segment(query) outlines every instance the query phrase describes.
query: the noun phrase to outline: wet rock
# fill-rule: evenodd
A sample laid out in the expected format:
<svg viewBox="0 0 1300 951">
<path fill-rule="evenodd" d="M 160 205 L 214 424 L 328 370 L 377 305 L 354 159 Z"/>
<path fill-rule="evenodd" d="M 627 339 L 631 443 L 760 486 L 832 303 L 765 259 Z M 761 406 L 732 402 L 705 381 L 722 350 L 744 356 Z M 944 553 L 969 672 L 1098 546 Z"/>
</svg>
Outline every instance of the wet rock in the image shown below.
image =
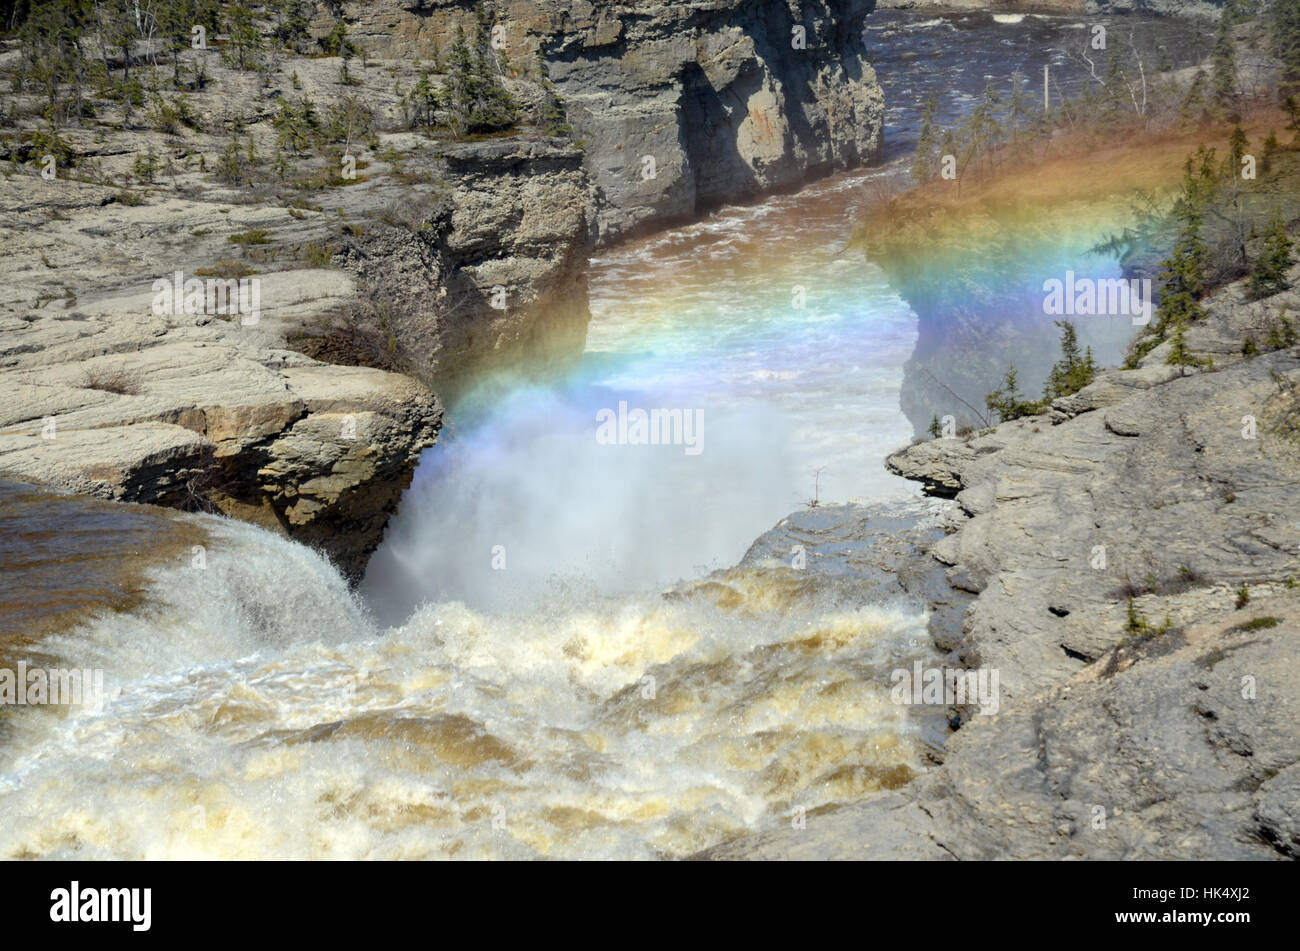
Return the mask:
<svg viewBox="0 0 1300 951">
<path fill-rule="evenodd" d="M 890 457 L 889 468 L 955 496 L 955 531 L 929 546 L 951 586 L 979 591 L 965 611 L 954 652 L 966 666 L 1000 671 L 1000 712 L 971 717 L 949 741 L 943 763 L 901 789 L 808 819 L 807 827 L 743 838 L 705 853 L 707 858 L 956 858 L 1269 859 L 1296 855 L 1295 781 L 1300 745 L 1292 711 L 1300 707 L 1300 664 L 1292 648 L 1300 623 L 1300 529 L 1292 505 L 1299 486 L 1300 351 L 1290 348 L 1185 377 L 1158 368 L 1106 374 L 1053 426 L 1043 418 L 1006 422 L 985 435 L 920 443 Z M 1229 333 L 1217 323 L 1235 318 L 1212 300 L 1204 335 Z M 1215 296 L 1219 303 L 1239 292 L 1234 286 Z"/>
</svg>

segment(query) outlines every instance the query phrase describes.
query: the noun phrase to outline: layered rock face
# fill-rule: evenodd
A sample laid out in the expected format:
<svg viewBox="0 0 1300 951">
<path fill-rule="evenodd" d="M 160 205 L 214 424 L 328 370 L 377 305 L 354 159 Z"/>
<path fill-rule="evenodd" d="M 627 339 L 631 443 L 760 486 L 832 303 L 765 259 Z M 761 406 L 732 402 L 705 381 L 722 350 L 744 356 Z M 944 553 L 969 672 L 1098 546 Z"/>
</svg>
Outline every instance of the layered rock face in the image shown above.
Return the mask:
<svg viewBox="0 0 1300 951">
<path fill-rule="evenodd" d="M 799 183 L 811 175 L 866 162 L 879 151 L 884 102 L 860 36 L 875 0 L 828 0 L 779 2 L 699 0 L 681 3 L 640 0 L 625 3 L 546 0 L 517 0 L 489 5 L 503 33 L 503 55 L 512 67 L 526 68 L 540 52 L 564 101 L 599 199 L 599 238 L 606 241 L 693 215 L 716 204 Z M 450 48 L 458 24 L 471 25 L 472 4 L 455 0 L 383 0 L 342 4 L 343 16 L 359 45 L 386 55 L 430 58 Z"/>
<path fill-rule="evenodd" d="M 292 179 L 319 173 L 321 160 L 285 146 L 276 123 L 280 103 L 312 103 L 318 117 L 340 96 L 338 58 L 292 57 L 272 73 L 272 89 L 208 56 L 209 85 L 187 96 L 200 121 L 167 134 L 142 126 L 139 115 L 118 127 L 113 113 L 61 130 L 77 160 L 48 181 L 33 172 L 0 182 L 7 260 L 0 292 L 0 475 L 116 499 L 225 511 L 323 549 L 349 577 L 357 579 L 442 418 L 431 384 L 443 393 L 455 376 L 522 361 L 549 366 L 581 355 L 588 317 L 584 270 L 594 233 L 594 197 L 577 148 L 529 131 L 484 141 L 438 142 L 401 130 L 399 94 L 418 80 L 418 66 L 377 60 L 356 67 L 347 94 L 373 113 L 380 130 L 350 145 L 358 176 L 304 189 Z M 261 315 L 253 325 L 203 306 L 157 315 L 153 282 L 180 279 L 256 282 Z M 246 171 L 238 183 L 213 174 L 232 147 Z M 144 182 L 133 168 L 145 156 L 166 169 Z M 517 96 L 526 103 L 536 87 L 518 82 Z M 265 167 L 279 153 L 286 166 L 279 174 Z M 0 155 L 23 158 L 7 139 Z"/>
<path fill-rule="evenodd" d="M 998 13 L 1023 13 L 1099 15 L 1134 13 L 1200 18 L 1217 18 L 1223 9 L 1220 0 L 879 0 L 880 8 L 949 11 L 982 11 Z"/>
<path fill-rule="evenodd" d="M 0 320 L 0 474 L 12 479 L 66 488 L 104 498 L 225 512 L 321 548 L 350 578 L 358 577 L 409 481 L 421 451 L 435 442 L 442 410 L 430 390 L 411 378 L 373 368 L 328 366 L 286 348 L 283 340 L 306 320 L 357 295 L 354 281 L 339 271 L 298 269 L 257 276 L 257 315 L 157 313 L 154 280 L 174 279 L 173 265 L 192 280 L 191 256 L 165 252 L 175 242 L 174 221 L 226 230 L 265 220 L 266 209 L 226 210 L 179 200 L 152 207 L 104 206 L 105 188 L 76 182 L 47 183 L 29 179 L 0 183 L 0 204 L 16 229 L 56 217 L 79 242 L 48 242 L 38 234 L 8 236 L 14 279 L 0 287 L 6 313 Z M 38 271 L 56 270 L 74 264 L 77 287 L 66 299 L 42 299 Z M 136 244 L 142 254 L 131 264 L 119 258 L 122 243 Z"/>
<path fill-rule="evenodd" d="M 577 149 L 560 143 L 515 137 L 440 145 L 437 157 L 420 154 L 417 135 L 393 135 L 392 143 L 409 143 L 414 151 L 408 168 L 419 168 L 443 184 L 439 190 L 414 194 L 401 207 L 371 217 L 369 225 L 344 241 L 333 261 L 357 276 L 373 299 L 384 301 L 391 311 L 391 326 L 415 373 L 433 381 L 442 395 L 499 368 L 551 374 L 575 361 L 583 353 L 588 315 L 586 264 L 594 235 L 594 198 Z"/>
<path fill-rule="evenodd" d="M 289 351 L 247 346 L 228 328 L 194 328 L 138 319 L 92 303 L 84 312 L 3 319 L 0 386 L 25 402 L 7 403 L 0 417 L 0 472 L 10 477 L 118 500 L 218 511 L 276 530 L 322 550 L 352 579 L 358 579 L 414 470 L 420 451 L 434 442 L 442 413 L 432 394 L 413 380 L 374 369 L 329 367 Z M 124 393 L 91 388 L 97 374 L 101 380 L 136 379 Z"/>
<path fill-rule="evenodd" d="M 1300 624 L 1300 526 L 1293 513 L 1300 482 L 1300 356 L 1294 346 L 1243 360 L 1240 342 L 1300 304 L 1297 290 L 1254 303 L 1234 284 L 1209 301 L 1210 317 L 1187 332 L 1188 345 L 1216 362 L 1214 372 L 1184 373 L 1164 363 L 1171 344 L 1156 347 L 1136 370 L 1108 371 L 1076 395 L 1055 401 L 1051 414 L 1004 423 L 985 436 L 924 441 L 889 458 L 889 468 L 954 501 L 948 535 L 930 548 L 930 557 L 946 567 L 948 586 L 975 595 L 958 626 L 951 625 L 951 601 L 936 602 L 931 634 L 952 667 L 999 671 L 1000 712 L 974 716 L 950 739 L 944 764 L 904 788 L 808 821 L 807 830 L 774 832 L 719 847 L 710 857 L 1222 859 L 1300 857 L 1300 829 L 1293 803 L 1300 784 L 1300 747 L 1291 713 L 1300 703 L 1300 666 L 1293 647 Z"/>
</svg>

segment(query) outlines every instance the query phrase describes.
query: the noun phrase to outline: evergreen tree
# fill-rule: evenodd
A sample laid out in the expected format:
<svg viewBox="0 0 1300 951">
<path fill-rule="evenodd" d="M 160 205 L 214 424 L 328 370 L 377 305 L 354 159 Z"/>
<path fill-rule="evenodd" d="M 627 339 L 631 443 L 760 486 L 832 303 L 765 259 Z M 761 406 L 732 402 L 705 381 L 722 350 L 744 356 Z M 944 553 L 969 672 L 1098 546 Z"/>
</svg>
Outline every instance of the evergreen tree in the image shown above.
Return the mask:
<svg viewBox="0 0 1300 951">
<path fill-rule="evenodd" d="M 402 100 L 404 111 L 409 127 L 430 127 L 436 124 L 438 111 L 443 106 L 438 91 L 431 82 L 429 71 L 424 68 L 416 85 Z"/>
<path fill-rule="evenodd" d="M 20 60 L 15 75 L 17 89 L 32 87 L 44 93 L 48 101 L 46 116 L 52 126 L 57 127 L 70 111 L 79 116 L 84 112 L 83 96 L 88 70 L 81 48 L 81 41 L 89 26 L 91 10 L 85 0 L 68 0 L 68 2 L 34 5 L 19 31 Z M 62 86 L 69 86 L 73 101 L 71 110 L 58 98 Z"/>
<path fill-rule="evenodd" d="M 453 133 L 460 135 L 468 130 L 473 104 L 476 98 L 477 86 L 472 55 L 462 26 L 458 24 L 455 38 L 448 59 L 448 114 Z"/>
<path fill-rule="evenodd" d="M 1108 55 L 1107 66 L 1103 82 L 1105 89 L 1105 112 L 1113 116 L 1118 117 L 1128 112 L 1131 107 L 1128 97 L 1126 77 L 1123 68 L 1120 49 L 1118 45 L 1111 47 Z"/>
<path fill-rule="evenodd" d="M 1198 71 L 1189 85 L 1185 96 L 1181 105 L 1179 114 L 1181 124 L 1188 126 L 1202 125 L 1212 117 L 1211 97 L 1206 72 Z"/>
<path fill-rule="evenodd" d="M 97 10 L 97 15 L 101 18 L 103 42 L 110 48 L 120 51 L 122 58 L 124 79 L 129 79 L 135 45 L 138 35 L 135 24 L 134 7 L 128 0 L 110 0 Z"/>
<path fill-rule="evenodd" d="M 172 81 L 175 86 L 181 85 L 181 53 L 191 48 L 193 26 L 203 26 L 211 35 L 218 31 L 217 5 L 215 0 L 173 0 L 156 6 L 154 17 L 158 33 L 162 40 L 164 56 L 170 55 L 172 66 Z"/>
<path fill-rule="evenodd" d="M 1270 169 L 1273 156 L 1280 150 L 1280 146 L 1275 129 L 1269 133 L 1263 144 L 1263 150 L 1260 161 L 1260 170 L 1265 173 Z"/>
<path fill-rule="evenodd" d="M 143 155 L 137 155 L 132 165 L 132 170 L 137 179 L 144 183 L 149 184 L 153 183 L 155 177 L 160 167 L 157 157 L 150 146 Z"/>
<path fill-rule="evenodd" d="M 1254 263 L 1254 271 L 1250 284 L 1250 295 L 1256 299 L 1280 292 L 1288 287 L 1287 274 L 1292 262 L 1293 242 L 1287 234 L 1283 220 L 1279 214 L 1274 219 L 1269 231 L 1265 236 L 1262 250 Z"/>
<path fill-rule="evenodd" d="M 1000 137 L 1002 130 L 997 118 L 997 108 L 1002 101 L 990 79 L 986 84 L 981 100 L 975 106 L 962 126 L 965 142 L 965 154 L 960 164 L 964 168 L 972 161 L 985 158 L 990 153 Z"/>
<path fill-rule="evenodd" d="M 216 174 L 221 181 L 231 185 L 239 185 L 247 180 L 249 170 L 243 154 L 236 140 L 231 140 L 218 159 Z"/>
<path fill-rule="evenodd" d="M 1282 96 L 1289 97 L 1300 91 L 1300 0 L 1274 0 L 1270 9 L 1271 28 L 1271 47 L 1273 54 L 1282 64 L 1281 84 L 1280 91 Z"/>
<path fill-rule="evenodd" d="M 1090 347 L 1084 354 L 1080 353 L 1076 329 L 1071 321 L 1054 321 L 1062 331 L 1060 343 L 1063 358 L 1052 367 L 1044 391 L 1044 398 L 1048 401 L 1075 393 L 1093 381 L 1097 367 Z"/>
<path fill-rule="evenodd" d="M 938 174 L 938 162 L 935 152 L 939 143 L 936 122 L 938 107 L 938 95 L 932 92 L 928 98 L 921 114 L 921 123 L 911 171 L 912 178 L 919 183 L 929 182 Z"/>
<path fill-rule="evenodd" d="M 1202 219 L 1198 204 L 1185 196 L 1179 200 L 1174 213 L 1180 224 L 1179 234 L 1172 253 L 1160 263 L 1160 275 L 1163 287 L 1159 305 L 1156 312 L 1158 331 L 1163 335 L 1170 327 L 1182 327 L 1206 316 L 1200 299 L 1205 292 L 1206 269 L 1209 261 L 1209 250 L 1201 236 Z"/>
<path fill-rule="evenodd" d="M 1030 111 L 1028 99 L 1024 87 L 1024 76 L 1017 70 L 1011 75 L 1011 94 L 1005 121 L 1005 125 L 1012 142 L 1019 142 L 1022 136 L 1021 122 Z"/>
<path fill-rule="evenodd" d="M 1171 340 L 1171 350 L 1169 355 L 1166 359 L 1166 365 L 1185 367 L 1207 366 L 1209 361 L 1196 357 L 1188 347 L 1185 338 L 1185 321 L 1180 320 L 1175 323 Z"/>
<path fill-rule="evenodd" d="M 228 32 L 230 53 L 226 58 L 242 70 L 256 68 L 260 63 L 260 53 L 262 49 L 262 34 L 254 23 L 251 9 L 243 3 L 236 3 L 228 10 L 226 18 L 226 28 Z"/>
<path fill-rule="evenodd" d="M 494 69 L 488 65 L 488 50 L 485 45 L 471 48 L 462 26 L 458 25 L 456 36 L 448 61 L 448 95 L 447 112 L 452 131 L 458 135 L 480 132 L 490 132 L 508 128 L 518 122 L 518 106 L 501 83 Z M 485 32 L 480 21 L 475 33 L 486 43 L 489 33 Z"/>
<path fill-rule="evenodd" d="M 309 22 L 314 10 L 309 0 L 273 0 L 268 5 L 274 16 L 272 34 L 280 45 L 295 53 L 302 54 L 308 52 L 310 40 Z"/>
<path fill-rule="evenodd" d="M 1286 315 L 1285 305 L 1276 320 L 1270 319 L 1265 340 L 1266 347 L 1270 350 L 1276 350 L 1294 346 L 1300 337 L 1295 324 Z"/>
<path fill-rule="evenodd" d="M 357 49 L 354 43 L 348 38 L 346 25 L 343 19 L 339 17 L 330 33 L 323 37 L 318 41 L 324 53 L 330 56 L 341 56 L 345 62 L 357 53 Z"/>
<path fill-rule="evenodd" d="M 544 132 L 548 135 L 560 137 L 572 137 L 574 130 L 568 121 L 565 105 L 558 91 L 549 78 L 549 71 L 540 47 L 537 54 L 536 70 L 539 84 L 543 91 L 543 100 L 541 106 L 540 124 Z"/>
<path fill-rule="evenodd" d="M 1194 153 L 1187 158 L 1184 165 L 1183 200 L 1200 208 L 1210 199 L 1219 188 L 1221 167 L 1217 160 L 1217 150 L 1200 145 Z"/>
<path fill-rule="evenodd" d="M 1236 18 L 1233 4 L 1229 2 L 1223 6 L 1210 57 L 1213 95 L 1216 106 L 1221 110 L 1232 111 L 1236 101 L 1238 79 L 1233 30 Z"/>
<path fill-rule="evenodd" d="M 303 154 L 320 132 L 320 120 L 313 103 L 308 99 L 302 97 L 296 105 L 282 99 L 279 106 L 279 112 L 272 120 L 272 124 L 277 130 L 277 147 L 282 148 L 286 146 L 296 154 Z"/>
<path fill-rule="evenodd" d="M 953 156 L 955 160 L 959 149 L 955 133 L 952 129 L 945 129 L 942 138 L 940 146 L 940 161 L 942 167 L 942 160 L 944 156 Z"/>
<path fill-rule="evenodd" d="M 1035 401 L 1025 401 L 1018 388 L 1017 372 L 1013 364 L 1006 373 L 1002 386 L 998 389 L 986 395 L 985 402 L 988 409 L 998 414 L 1000 421 L 1007 421 L 1035 414 L 1042 411 L 1042 405 Z"/>
<path fill-rule="evenodd" d="M 1228 144 L 1227 173 L 1234 177 L 1241 171 L 1241 159 L 1247 152 L 1249 148 L 1248 138 L 1239 123 L 1233 127 Z"/>
</svg>

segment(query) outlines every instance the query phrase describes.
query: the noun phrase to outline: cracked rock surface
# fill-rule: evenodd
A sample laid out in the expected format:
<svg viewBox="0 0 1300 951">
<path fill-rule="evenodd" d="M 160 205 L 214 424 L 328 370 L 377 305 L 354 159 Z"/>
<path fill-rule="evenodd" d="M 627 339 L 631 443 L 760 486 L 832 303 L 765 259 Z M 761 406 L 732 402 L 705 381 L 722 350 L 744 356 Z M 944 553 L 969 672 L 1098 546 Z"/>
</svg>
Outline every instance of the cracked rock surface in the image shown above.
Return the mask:
<svg viewBox="0 0 1300 951">
<path fill-rule="evenodd" d="M 903 788 L 808 819 L 805 830 L 785 829 L 740 839 L 706 852 L 709 858 L 957 858 L 1264 859 L 1300 856 L 1296 802 L 1300 757 L 1300 663 L 1295 648 L 1300 632 L 1300 524 L 1294 506 L 1300 495 L 1300 347 L 1245 359 L 1224 347 L 1215 354 L 1215 369 L 1182 376 L 1154 350 L 1137 370 L 1111 371 L 1041 416 L 1007 422 L 982 435 L 921 442 L 889 458 L 890 470 L 923 483 L 931 495 L 954 498 L 948 534 L 928 548 L 954 590 L 976 592 L 953 636 L 950 664 L 1000 671 L 1000 712 L 973 716 L 949 739 L 943 763 Z M 1228 338 L 1239 315 L 1240 285 L 1215 294 L 1208 321 L 1188 334 L 1189 341 Z"/>
</svg>

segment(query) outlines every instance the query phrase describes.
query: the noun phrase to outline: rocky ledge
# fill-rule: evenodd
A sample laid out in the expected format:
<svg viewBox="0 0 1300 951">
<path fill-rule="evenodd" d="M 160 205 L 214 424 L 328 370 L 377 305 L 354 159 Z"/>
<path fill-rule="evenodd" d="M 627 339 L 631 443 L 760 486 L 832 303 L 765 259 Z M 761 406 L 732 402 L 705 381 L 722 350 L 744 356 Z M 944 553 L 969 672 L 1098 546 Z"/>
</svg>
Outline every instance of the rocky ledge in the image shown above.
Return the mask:
<svg viewBox="0 0 1300 951">
<path fill-rule="evenodd" d="M 1207 19 L 1217 19 L 1223 8 L 1222 0 L 879 0 L 880 8 L 933 10 L 937 12 L 987 12 L 1007 14 L 1024 13 L 1051 15 L 1102 15 L 1135 13 Z"/>
<path fill-rule="evenodd" d="M 37 290 L 22 272 L 58 267 L 48 254 L 43 266 L 41 238 L 10 243 L 15 280 L 4 288 L 6 313 L 0 320 L 0 474 L 11 479 L 66 488 L 103 498 L 225 512 L 321 548 L 351 579 L 359 577 L 424 448 L 434 443 L 442 411 L 431 391 L 411 378 L 377 369 L 326 365 L 285 347 L 285 338 L 310 317 L 355 296 L 354 280 L 340 271 L 301 269 L 259 275 L 260 310 L 256 317 L 155 313 L 155 292 L 147 279 L 114 292 L 44 301 L 26 297 Z M 0 203 L 16 228 L 55 213 L 87 230 L 140 237 L 186 210 L 101 207 L 103 189 L 71 182 L 47 184 L 0 182 Z M 77 255 L 89 275 L 90 259 L 65 244 L 55 255 Z M 237 210 L 234 224 L 248 219 Z"/>
<path fill-rule="evenodd" d="M 924 484 L 930 494 L 954 499 L 948 534 L 928 549 L 953 590 L 975 594 L 958 627 L 932 621 L 932 629 L 951 666 L 999 670 L 1001 689 L 999 713 L 971 716 L 949 740 L 944 763 L 907 786 L 809 819 L 805 829 L 766 832 L 712 849 L 709 858 L 959 858 L 1259 859 L 1300 856 L 1300 739 L 1293 728 L 1300 705 L 1300 664 L 1293 646 L 1300 627 L 1300 526 L 1293 508 L 1300 491 L 1300 349 L 1292 346 L 1245 359 L 1241 342 L 1300 304 L 1295 290 L 1252 304 L 1235 284 L 1209 300 L 1210 317 L 1187 332 L 1188 345 L 1214 362 L 1200 372 L 1165 365 L 1169 343 L 1156 348 L 1133 370 L 1110 371 L 1045 415 L 1008 422 L 981 434 L 919 443 L 890 457 L 889 469 Z"/>
<path fill-rule="evenodd" d="M 324 552 L 356 581 L 443 416 L 439 399 L 457 375 L 525 360 L 546 366 L 581 354 L 588 315 L 584 270 L 593 235 L 594 201 L 579 149 L 526 124 L 506 135 L 455 140 L 433 138 L 404 128 L 402 93 L 420 80 L 420 64 L 370 59 L 341 84 L 341 58 L 280 53 L 263 74 L 234 68 L 211 50 L 182 52 L 179 69 L 205 81 L 161 94 L 147 113 L 108 99 L 52 137 L 40 131 L 40 96 L 20 94 L 14 130 L 0 134 L 0 157 L 9 159 L 0 189 L 6 262 L 0 293 L 0 477 L 85 492 L 103 498 L 218 511 L 285 533 Z M 19 51 L 12 41 L 0 54 L 0 76 L 17 66 Z M 537 87 L 521 80 L 513 87 L 526 108 Z M 227 306 L 207 295 L 209 287 L 231 292 Z M 133 68 L 148 68 L 142 51 Z"/>
<path fill-rule="evenodd" d="M 584 149 L 584 165 L 597 191 L 599 240 L 606 241 L 693 216 L 715 205 L 802 183 L 811 175 L 869 162 L 880 149 L 884 109 L 882 92 L 867 58 L 861 32 L 875 0 L 816 0 L 780 3 L 763 0 L 625 0 L 517 0 L 486 4 L 501 32 L 500 55 L 516 69 L 541 55 L 567 107 L 567 117 Z M 452 48 L 457 26 L 465 24 L 475 5 L 471 0 L 376 0 L 337 5 L 358 45 L 384 56 L 431 59 Z"/>
</svg>

